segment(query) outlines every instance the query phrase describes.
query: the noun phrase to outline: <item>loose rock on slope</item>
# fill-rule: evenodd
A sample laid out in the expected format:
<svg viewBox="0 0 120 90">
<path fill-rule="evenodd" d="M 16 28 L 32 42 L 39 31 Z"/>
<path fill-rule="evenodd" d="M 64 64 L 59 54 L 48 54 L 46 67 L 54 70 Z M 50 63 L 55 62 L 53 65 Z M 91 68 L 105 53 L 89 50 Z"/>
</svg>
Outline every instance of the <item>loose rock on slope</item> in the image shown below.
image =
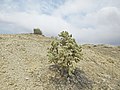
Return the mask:
<svg viewBox="0 0 120 90">
<path fill-rule="evenodd" d="M 71 85 L 67 84 L 66 86 L 61 84 L 54 84 L 54 82 L 51 82 L 51 76 L 55 76 L 55 73 L 52 71 L 48 69 L 50 65 L 46 56 L 47 54 L 47 49 L 50 45 L 50 43 L 52 39 L 39 35 L 29 34 L 17 34 L 13 35 L 0 35 L 0 90 L 58 90 L 56 89 L 63 90 L 68 90 L 66 89 L 75 90 L 79 90 L 80 86 L 78 83 L 78 86 L 73 85 L 73 88 Z M 82 45 L 83 48 L 84 60 L 80 61 L 81 62 L 77 64 L 77 66 L 80 70 L 84 72 L 84 74 L 83 75 L 81 71 L 82 76 L 78 77 L 80 78 L 84 77 L 88 79 L 92 81 L 92 85 L 91 89 L 94 90 L 119 90 L 120 88 L 120 48 L 116 46 L 98 45 Z M 90 88 L 81 88 L 82 90 L 86 90 Z"/>
</svg>

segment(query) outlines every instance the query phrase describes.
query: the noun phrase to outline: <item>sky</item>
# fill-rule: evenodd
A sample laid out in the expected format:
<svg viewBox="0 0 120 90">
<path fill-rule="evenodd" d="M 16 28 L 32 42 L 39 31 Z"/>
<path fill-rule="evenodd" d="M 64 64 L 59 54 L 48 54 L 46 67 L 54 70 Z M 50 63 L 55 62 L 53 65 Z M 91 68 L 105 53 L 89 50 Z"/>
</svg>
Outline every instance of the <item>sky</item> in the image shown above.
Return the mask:
<svg viewBox="0 0 120 90">
<path fill-rule="evenodd" d="M 32 33 L 34 28 L 40 28 L 45 36 L 56 36 L 62 31 L 67 31 L 73 35 L 73 36 L 77 41 L 78 42 L 82 44 L 105 44 L 120 45 L 120 0 L 0 0 L 0 34 L 7 34 L 26 33 Z"/>
</svg>

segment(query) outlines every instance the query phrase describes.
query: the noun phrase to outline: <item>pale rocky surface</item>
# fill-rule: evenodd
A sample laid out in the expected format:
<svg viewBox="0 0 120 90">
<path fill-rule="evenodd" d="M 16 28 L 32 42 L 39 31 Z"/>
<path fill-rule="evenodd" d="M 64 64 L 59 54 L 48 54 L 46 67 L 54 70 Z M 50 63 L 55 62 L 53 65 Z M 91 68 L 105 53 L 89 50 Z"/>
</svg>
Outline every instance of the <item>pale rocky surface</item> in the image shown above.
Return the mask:
<svg viewBox="0 0 120 90">
<path fill-rule="evenodd" d="M 46 54 L 47 56 L 47 49 L 50 45 L 50 43 L 52 39 L 40 35 L 28 34 L 21 34 L 9 35 L 5 34 L 7 35 L 0 35 L 0 90 L 120 90 L 120 47 L 108 45 L 82 45 L 83 49 L 84 59 L 77 64 L 77 66 L 81 71 L 80 77 L 80 82 L 81 84 L 76 83 L 72 84 L 68 83 L 65 85 L 63 82 L 65 80 L 57 78 L 57 80 L 51 80 L 51 76 L 52 78 L 55 76 L 55 72 L 49 69 L 50 63 L 49 64 Z M 86 82 L 90 80 L 90 85 L 84 85 L 89 83 L 83 83 Z M 63 80 L 62 83 L 60 80 Z"/>
</svg>

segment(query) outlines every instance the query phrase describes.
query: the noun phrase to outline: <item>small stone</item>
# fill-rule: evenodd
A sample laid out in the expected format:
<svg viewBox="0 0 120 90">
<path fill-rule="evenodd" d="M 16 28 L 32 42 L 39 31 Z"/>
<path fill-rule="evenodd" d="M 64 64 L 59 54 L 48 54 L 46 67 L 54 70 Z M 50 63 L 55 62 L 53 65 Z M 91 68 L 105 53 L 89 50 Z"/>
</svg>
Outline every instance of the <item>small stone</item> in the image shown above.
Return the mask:
<svg viewBox="0 0 120 90">
<path fill-rule="evenodd" d="M 1 70 L 1 73 L 5 73 L 7 72 L 3 70 L 2 72 Z"/>
<path fill-rule="evenodd" d="M 8 84 L 10 85 L 14 85 L 14 83 L 12 82 L 10 83 Z"/>
<path fill-rule="evenodd" d="M 25 80 L 29 80 L 28 76 L 27 78 L 26 76 Z"/>
</svg>

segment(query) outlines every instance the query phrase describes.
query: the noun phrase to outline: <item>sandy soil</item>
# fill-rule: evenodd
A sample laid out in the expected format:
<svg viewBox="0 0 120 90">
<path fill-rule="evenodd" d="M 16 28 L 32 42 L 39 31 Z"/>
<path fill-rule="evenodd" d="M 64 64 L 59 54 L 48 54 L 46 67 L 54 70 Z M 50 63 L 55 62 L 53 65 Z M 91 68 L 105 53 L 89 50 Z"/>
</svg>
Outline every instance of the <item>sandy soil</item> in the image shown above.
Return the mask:
<svg viewBox="0 0 120 90">
<path fill-rule="evenodd" d="M 31 34 L 17 34 L 13 35 L 0 35 L 0 90 L 120 90 L 120 47 L 107 45 L 82 45 L 83 49 L 84 59 L 81 61 L 76 65 L 79 69 L 81 71 L 80 74 L 80 81 L 71 85 L 70 83 L 65 85 L 64 83 L 59 80 L 59 78 L 52 78 L 55 76 L 55 72 L 49 69 L 50 65 L 52 65 L 48 62 L 47 55 L 47 49 L 50 45 L 51 39 L 43 36 Z M 86 82 L 90 80 L 90 85 L 84 85 L 89 83 L 83 83 Z"/>
</svg>

